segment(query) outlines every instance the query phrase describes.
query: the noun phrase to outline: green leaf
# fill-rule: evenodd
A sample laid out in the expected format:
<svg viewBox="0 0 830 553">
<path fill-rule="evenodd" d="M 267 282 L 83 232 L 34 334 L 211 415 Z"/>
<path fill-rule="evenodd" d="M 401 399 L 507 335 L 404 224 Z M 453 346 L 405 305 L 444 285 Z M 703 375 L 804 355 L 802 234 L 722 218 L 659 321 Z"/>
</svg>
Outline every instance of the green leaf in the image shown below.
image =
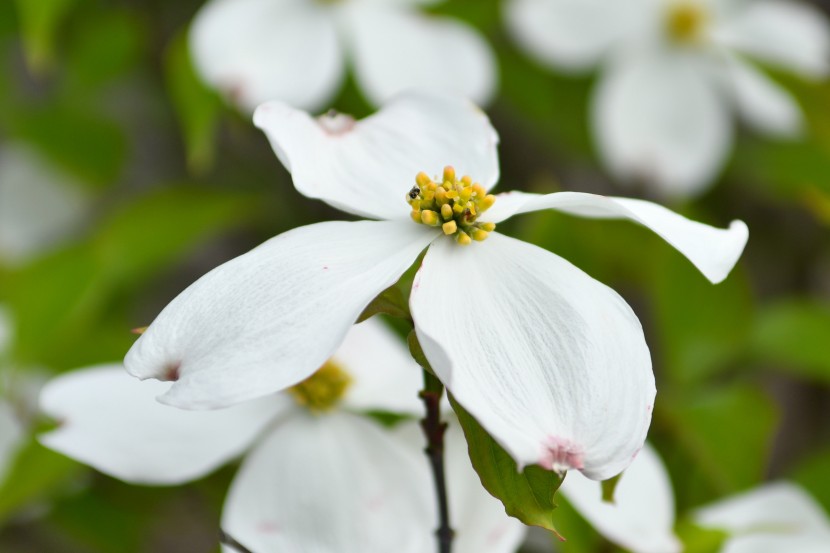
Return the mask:
<svg viewBox="0 0 830 553">
<path fill-rule="evenodd" d="M 554 497 L 563 480 L 554 472 L 546 470 L 536 465 L 528 466 L 520 473 L 514 460 L 450 395 L 451 404 L 459 419 L 467 441 L 469 454 L 473 465 L 487 491 L 502 502 L 508 515 L 515 517 L 525 524 L 542 527 L 552 532 L 561 538 L 554 524 L 554 512 L 557 507 Z"/>
<path fill-rule="evenodd" d="M 83 470 L 79 464 L 42 446 L 35 441 L 31 441 L 18 454 L 13 465 L 0 489 L 0 521 L 16 511 L 26 506 L 49 497 L 58 490 L 67 488 L 70 482 L 77 479 L 79 472 Z"/>
<path fill-rule="evenodd" d="M 684 545 L 683 553 L 718 553 L 722 550 L 724 543 L 728 536 L 725 532 L 700 527 L 688 521 L 683 521 L 677 524 L 676 531 L 678 536 Z"/>
<path fill-rule="evenodd" d="M 22 33 L 23 42 L 27 61 L 30 67 L 34 72 L 39 73 L 49 68 L 53 60 L 57 32 L 59 27 L 77 0 L 16 0 Z"/>
<path fill-rule="evenodd" d="M 830 383 L 830 356 L 827 351 L 827 341 L 830 336 L 830 304 L 814 301 L 791 300 L 768 306 L 757 317 L 752 333 L 751 350 L 755 357 L 766 366 L 782 372 L 794 374 Z"/>
<path fill-rule="evenodd" d="M 170 44 L 165 56 L 165 74 L 168 93 L 176 109 L 182 132 L 190 170 L 197 174 L 206 171 L 212 166 L 215 155 L 217 130 L 223 104 L 219 96 L 203 84 L 193 68 L 189 52 L 186 32 L 182 32 Z"/>
<path fill-rule="evenodd" d="M 830 467 L 830 446 L 811 455 L 798 464 L 792 474 L 792 478 L 806 489 L 814 497 L 823 505 L 826 510 L 830 511 L 830 478 L 828 478 L 828 467 Z"/>
<path fill-rule="evenodd" d="M 695 504 L 711 499 L 711 494 L 720 495 L 730 493 L 753 486 L 762 480 L 771 448 L 773 433 L 779 418 L 778 410 L 770 398 L 750 382 L 719 389 L 706 389 L 693 392 L 686 388 L 674 394 L 664 392 L 658 404 L 660 410 L 655 415 L 655 423 L 671 433 L 683 449 L 672 455 L 666 455 L 671 474 L 683 474 L 683 478 L 676 481 L 676 491 L 680 504 Z"/>
<path fill-rule="evenodd" d="M 670 247 L 666 246 L 655 251 L 655 267 L 652 273 L 652 284 L 649 289 L 655 320 L 655 330 L 660 339 L 659 351 L 663 357 L 662 365 L 676 385 L 699 384 L 708 378 L 728 368 L 743 353 L 752 319 L 753 303 L 746 274 L 738 266 L 723 283 L 712 285 L 689 262 Z"/>
<path fill-rule="evenodd" d="M 364 309 L 357 322 L 361 322 L 375 315 L 384 314 L 394 317 L 401 318 L 411 318 L 408 303 L 408 299 L 397 284 L 388 288 L 382 292 Z"/>
</svg>

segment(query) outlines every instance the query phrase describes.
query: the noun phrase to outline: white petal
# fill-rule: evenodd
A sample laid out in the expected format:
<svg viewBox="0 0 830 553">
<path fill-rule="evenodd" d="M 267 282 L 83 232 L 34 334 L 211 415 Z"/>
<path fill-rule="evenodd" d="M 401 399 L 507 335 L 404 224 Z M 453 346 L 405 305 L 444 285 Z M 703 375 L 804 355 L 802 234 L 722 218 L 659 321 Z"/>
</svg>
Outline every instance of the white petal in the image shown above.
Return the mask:
<svg viewBox="0 0 830 553">
<path fill-rule="evenodd" d="M 344 406 L 355 410 L 366 411 L 378 410 L 419 416 L 424 409 L 418 396 L 423 380 L 420 367 L 412 358 L 404 341 L 377 318 L 373 317 L 351 328 L 343 342 L 333 357 L 333 361 L 343 367 L 353 379 L 344 400 Z"/>
<path fill-rule="evenodd" d="M 250 111 L 264 101 L 281 100 L 302 107 L 312 109 L 323 107 L 339 86 L 344 74 L 344 63 L 334 18 L 327 7 L 305 0 L 210 0 L 196 15 L 189 35 L 191 52 L 197 69 L 205 81 L 226 94 L 243 109 Z"/>
<path fill-rule="evenodd" d="M 310 376 L 332 356 L 364 308 L 376 295 L 396 281 L 434 237 L 425 227 L 407 222 L 328 222 L 298 228 L 278 236 L 209 272 L 174 299 L 132 347 L 125 360 L 128 371 L 136 377 L 178 381 L 160 400 L 173 406 L 196 409 L 221 407 L 282 390 Z"/>
<path fill-rule="evenodd" d="M 690 55 L 680 54 L 631 54 L 617 57 L 603 74 L 593 99 L 592 112 L 593 122 L 600 152 L 611 171 L 623 181 L 636 181 L 648 186 L 657 194 L 670 198 L 682 198 L 702 192 L 719 173 L 731 146 L 732 134 L 730 115 L 727 102 L 722 98 L 714 75 L 706 64 Z"/>
<path fill-rule="evenodd" d="M 657 234 L 691 261 L 710 281 L 717 283 L 725 279 L 738 260 L 748 240 L 748 229 L 742 221 L 733 221 L 728 229 L 720 229 L 687 219 L 657 204 L 643 200 L 603 196 L 585 193 L 565 192 L 541 195 L 518 192 L 510 192 L 498 196 L 496 203 L 486 214 L 488 220 L 499 222 L 515 214 L 545 209 L 554 209 L 577 216 L 604 219 L 628 219 L 641 224 Z"/>
<path fill-rule="evenodd" d="M 518 43 L 541 61 L 554 67 L 572 70 L 585 69 L 599 62 L 618 41 L 637 35 L 641 27 L 648 22 L 648 3 L 641 0 L 616 1 L 598 0 L 511 0 L 506 3 L 505 17 L 513 36 Z"/>
<path fill-rule="evenodd" d="M 488 103 L 496 87 L 496 64 L 494 55 L 488 44 L 475 28 L 452 18 L 427 15 L 391 5 L 355 3 L 347 6 L 345 29 L 353 50 L 355 73 L 362 90 L 374 104 L 380 105 L 395 95 L 410 88 L 427 88 L 466 97 L 478 104 Z"/>
<path fill-rule="evenodd" d="M 830 70 L 830 26 L 826 17 L 818 9 L 800 1 L 762 0 L 745 3 L 745 8 L 737 12 L 734 17 L 727 21 L 716 31 L 716 35 L 722 43 L 809 77 L 821 77 L 827 75 Z"/>
<path fill-rule="evenodd" d="M 358 215 L 382 219 L 409 218 L 410 209 L 404 198 L 415 183 L 415 177 L 421 170 L 431 175 L 441 173 L 445 165 L 453 165 L 460 174 L 468 174 L 489 188 L 498 181 L 497 135 L 486 115 L 469 102 L 456 97 L 418 93 L 411 93 L 397 97 L 375 114 L 333 134 L 307 114 L 276 102 L 262 105 L 253 116 L 255 124 L 265 131 L 279 159 L 292 174 L 294 183 L 299 192 L 309 197 L 321 199 L 333 206 Z"/>
<path fill-rule="evenodd" d="M 786 482 L 780 482 L 765 485 L 744 493 L 726 499 L 698 510 L 694 515 L 695 521 L 702 526 L 718 529 L 737 534 L 754 533 L 754 532 L 792 534 L 818 532 L 830 532 L 830 521 L 820 505 L 799 486 Z"/>
<path fill-rule="evenodd" d="M 740 536 L 728 540 L 718 553 L 827 553 L 830 542 L 830 531 L 790 535 L 786 534 L 775 534 L 763 533 Z"/>
<path fill-rule="evenodd" d="M 403 447 L 373 422 L 352 415 L 336 414 L 317 418 L 305 415 L 293 417 L 277 427 L 266 440 L 248 456 L 233 483 L 224 507 L 223 528 L 238 541 L 254 552 L 361 553 L 383 552 L 422 553 L 434 549 L 431 487 L 427 485 L 427 468 L 421 453 L 411 451 Z"/>
<path fill-rule="evenodd" d="M 445 462 L 447 474 L 451 521 L 455 533 L 454 550 L 458 553 L 513 553 L 518 550 L 526 533 L 526 527 L 516 519 L 507 515 L 501 502 L 489 494 L 484 488 L 470 461 L 463 432 L 454 417 L 450 417 L 448 429 L 445 435 Z"/>
<path fill-rule="evenodd" d="M 154 398 L 169 388 L 169 384 L 158 382 L 141 382 L 130 376 L 119 365 L 106 365 L 67 373 L 51 380 L 41 392 L 41 409 L 58 423 L 58 429 L 40 435 L 39 440 L 43 445 L 90 465 L 102 472 L 131 483 L 177 484 L 201 477 L 243 452 L 275 417 L 293 405 L 288 398 L 272 396 L 223 410 L 194 412 L 182 410 L 159 404 Z"/>
<path fill-rule="evenodd" d="M 587 479 L 577 472 L 568 473 L 560 490 L 567 499 L 585 519 L 606 538 L 634 553 L 679 553 L 683 547 L 673 532 L 675 507 L 672 486 L 664 465 L 655 451 L 647 443 L 622 476 L 616 488 L 613 503 L 602 501 L 602 485 Z"/>
<path fill-rule="evenodd" d="M 418 338 L 434 370 L 460 403 L 489 431 L 520 465 L 537 464 L 558 470 L 581 469 L 591 479 L 605 479 L 625 469 L 643 444 L 650 421 L 655 390 L 650 357 L 639 322 L 622 297 L 550 252 L 494 232 L 485 243 L 462 247 L 447 239 L 438 240 L 430 247 L 414 283 L 410 301 Z"/>
<path fill-rule="evenodd" d="M 794 98 L 782 87 L 765 75 L 747 63 L 737 58 L 730 59 L 727 67 L 729 83 L 734 94 L 735 107 L 749 124 L 766 133 L 784 137 L 794 137 L 799 135 L 803 128 L 803 119 L 801 111 Z"/>
<path fill-rule="evenodd" d="M 61 241 L 73 227 L 79 223 L 87 207 L 87 199 L 77 182 L 53 168 L 46 161 L 27 148 L 15 145 L 6 145 L 0 151 L 0 261 L 19 263 Z"/>
<path fill-rule="evenodd" d="M 15 455 L 21 443 L 23 436 L 23 430 L 11 406 L 0 398 L 0 485 L 2 485 L 6 476 L 6 472 L 12 463 Z"/>
</svg>

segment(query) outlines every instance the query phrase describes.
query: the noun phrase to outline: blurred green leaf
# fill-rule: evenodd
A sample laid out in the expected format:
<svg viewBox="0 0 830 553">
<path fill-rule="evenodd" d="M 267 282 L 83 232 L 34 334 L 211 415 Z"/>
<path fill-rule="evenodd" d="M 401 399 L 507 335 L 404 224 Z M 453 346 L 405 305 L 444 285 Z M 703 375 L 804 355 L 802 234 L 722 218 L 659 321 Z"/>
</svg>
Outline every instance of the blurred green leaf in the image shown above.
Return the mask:
<svg viewBox="0 0 830 553">
<path fill-rule="evenodd" d="M 665 369 L 667 375 L 679 384 L 698 384 L 725 368 L 744 351 L 753 315 L 753 303 L 746 275 L 739 266 L 720 284 L 714 285 L 699 273 L 688 261 L 669 246 L 657 249 L 654 254 L 654 268 L 648 288 L 653 309 L 655 333 L 661 338 L 656 350 L 663 360 L 660 366 Z"/>
<path fill-rule="evenodd" d="M 100 185 L 109 185 L 119 176 L 127 154 L 127 141 L 121 128 L 111 120 L 92 111 L 81 110 L 74 107 L 63 107 L 55 105 L 29 109 L 13 117 L 10 126 L 13 134 L 35 146 L 55 163 L 68 170 L 85 181 Z"/>
<path fill-rule="evenodd" d="M 602 501 L 610 503 L 614 503 L 614 498 L 616 489 L 619 482 L 622 477 L 623 473 L 621 473 L 607 480 L 601 481 L 602 495 Z"/>
<path fill-rule="evenodd" d="M 157 190 L 126 203 L 111 213 L 100 225 L 96 234 L 83 244 L 77 244 L 41 259 L 6 277 L 1 284 L 17 317 L 18 355 L 23 361 L 44 363 L 53 368 L 68 368 L 88 355 L 77 345 L 103 315 L 114 293 L 142 286 L 156 272 L 175 265 L 196 244 L 250 218 L 257 205 L 251 195 L 187 186 Z M 130 328 L 121 328 L 125 334 Z"/>
<path fill-rule="evenodd" d="M 77 0 L 15 0 L 21 24 L 22 35 L 27 61 L 34 72 L 39 73 L 47 69 L 52 62 L 54 53 L 58 28 Z"/>
<path fill-rule="evenodd" d="M 186 32 L 182 32 L 170 44 L 165 56 L 165 73 L 168 92 L 176 110 L 183 135 L 189 169 L 195 173 L 200 173 L 209 169 L 214 162 L 218 126 L 223 104 L 219 96 L 202 83 L 191 63 Z"/>
<path fill-rule="evenodd" d="M 70 88 L 75 92 L 84 93 L 88 90 L 126 72 L 136 66 L 145 40 L 144 29 L 135 15 L 126 11 L 98 11 L 89 14 L 79 21 L 79 27 L 68 50 L 66 79 Z"/>
<path fill-rule="evenodd" d="M 676 531 L 684 546 L 683 553 L 719 553 L 728 535 L 722 531 L 703 528 L 687 521 L 682 521 L 676 525 Z"/>
<path fill-rule="evenodd" d="M 554 512 L 557 508 L 554 497 L 562 481 L 556 473 L 534 465 L 526 467 L 520 474 L 517 469 L 517 464 L 511 457 L 450 395 L 451 404 L 459 419 L 465 435 L 472 464 L 479 476 L 484 487 L 504 504 L 506 512 L 526 524 L 541 527 L 559 535 L 554 524 Z"/>
<path fill-rule="evenodd" d="M 768 396 L 749 384 L 736 384 L 729 387 L 691 392 L 684 388 L 681 393 L 658 396 L 659 411 L 655 413 L 655 422 L 668 428 L 683 449 L 683 459 L 671 458 L 676 462 L 670 465 L 670 473 L 684 476 L 675 480 L 678 495 L 687 495 L 683 499 L 686 504 L 699 503 L 710 498 L 712 493 L 724 494 L 750 487 L 761 480 L 767 464 L 775 427 L 779 418 L 777 408 Z M 705 480 L 708 489 L 704 489 L 697 481 L 698 474 Z"/>
<path fill-rule="evenodd" d="M 830 512 L 830 479 L 828 469 L 830 466 L 830 447 L 827 447 L 822 450 L 815 453 L 808 457 L 799 464 L 791 474 L 793 479 L 800 484 Z"/>
<path fill-rule="evenodd" d="M 79 464 L 42 446 L 35 441 L 31 441 L 19 453 L 5 481 L 0 489 L 0 521 L 19 509 L 50 497 L 60 489 L 66 489 L 70 483 L 77 481 L 82 468 Z"/>
<path fill-rule="evenodd" d="M 830 338 L 830 304 L 816 301 L 798 300 L 791 300 L 768 306 L 760 312 L 754 323 L 751 342 L 751 350 L 757 360 L 772 369 L 830 383 L 830 355 L 828 355 L 827 343 Z"/>
</svg>

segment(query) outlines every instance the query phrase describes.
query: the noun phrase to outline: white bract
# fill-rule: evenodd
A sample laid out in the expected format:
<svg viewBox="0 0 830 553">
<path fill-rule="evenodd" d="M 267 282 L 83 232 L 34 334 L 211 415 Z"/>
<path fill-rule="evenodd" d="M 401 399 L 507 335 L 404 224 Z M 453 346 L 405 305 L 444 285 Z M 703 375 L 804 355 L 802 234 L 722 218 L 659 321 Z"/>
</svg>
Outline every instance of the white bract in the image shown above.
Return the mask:
<svg viewBox="0 0 830 553">
<path fill-rule="evenodd" d="M 170 302 L 125 357 L 127 370 L 137 377 L 177 380 L 160 401 L 183 408 L 214 408 L 286 388 L 307 377 L 335 352 L 352 323 L 378 294 L 393 284 L 427 248 L 409 302 L 417 336 L 434 371 L 455 397 L 521 465 L 536 464 L 559 471 L 577 468 L 593 479 L 605 479 L 624 470 L 643 443 L 650 422 L 655 390 L 649 353 L 638 318 L 620 296 L 556 255 L 493 231 L 494 225 L 514 214 L 548 208 L 587 217 L 632 219 L 655 231 L 687 257 L 713 282 L 723 280 L 738 258 L 748 237 L 747 226 L 736 220 L 727 231 L 696 223 L 649 202 L 568 192 L 545 195 L 510 193 L 493 196 L 486 192 L 498 181 L 497 135 L 485 114 L 466 101 L 447 96 L 412 94 L 399 97 L 376 114 L 332 133 L 329 118 L 321 121 L 281 103 L 265 104 L 255 113 L 255 123 L 264 130 L 299 191 L 352 213 L 383 220 L 321 223 L 294 229 L 211 271 Z M 440 171 L 446 164 L 455 166 L 435 182 L 419 171 Z"/>
<path fill-rule="evenodd" d="M 4 482 L 7 471 L 12 463 L 24 436 L 23 427 L 18 417 L 8 399 L 8 386 L 6 370 L 4 361 L 11 343 L 13 330 L 10 315 L 4 306 L 0 305 L 0 487 Z"/>
<path fill-rule="evenodd" d="M 56 430 L 39 436 L 41 443 L 129 483 L 175 484 L 199 478 L 250 448 L 224 502 L 223 529 L 248 548 L 256 552 L 312 551 L 322 553 L 423 553 L 434 549 L 434 529 L 438 521 L 429 473 L 422 450 L 422 436 L 388 431 L 357 412 L 377 410 L 414 414 L 421 410 L 417 395 L 422 374 L 398 339 L 375 319 L 353 327 L 336 355 L 306 382 L 288 392 L 265 397 L 222 410 L 193 412 L 160 405 L 154 398 L 170 385 L 159 382 L 138 382 L 116 365 L 79 370 L 56 378 L 45 387 L 41 397 L 41 408 L 60 423 Z M 511 553 L 523 538 L 524 527 L 504 513 L 502 505 L 483 490 L 466 456 L 461 439 L 453 431 L 448 445 L 449 491 L 459 539 L 459 553 Z M 480 544 L 480 534 L 493 539 Z"/>
<path fill-rule="evenodd" d="M 52 167 L 32 150 L 18 144 L 8 144 L 0 148 L 0 263 L 21 263 L 60 241 L 73 226 L 77 224 L 86 210 L 87 200 L 77 183 Z"/>
<path fill-rule="evenodd" d="M 209 0 L 196 16 L 190 32 L 190 47 L 197 70 L 208 83 L 222 91 L 241 107 L 251 111 L 265 101 L 278 100 L 309 109 L 324 108 L 333 98 L 343 82 L 348 59 L 360 88 L 371 102 L 379 104 L 395 94 L 411 87 L 424 86 L 469 97 L 478 102 L 487 102 L 496 86 L 496 68 L 493 54 L 486 42 L 473 28 L 457 20 L 420 13 L 419 5 L 437 3 L 430 0 Z"/>
<path fill-rule="evenodd" d="M 679 553 L 683 547 L 673 532 L 675 508 L 671 481 L 661 460 L 653 448 L 647 444 L 623 475 L 616 489 L 613 503 L 603 502 L 601 486 L 576 474 L 569 474 L 560 489 L 574 508 L 606 538 L 634 553 Z M 723 531 L 728 535 L 719 553 L 824 553 L 830 543 L 830 521 L 819 505 L 798 486 L 784 482 L 767 484 L 700 509 L 693 516 L 695 523 L 703 527 Z"/>
<path fill-rule="evenodd" d="M 791 137 L 802 131 L 803 115 L 790 94 L 747 61 L 749 57 L 811 79 L 827 75 L 830 62 L 830 27 L 820 11 L 801 2 L 778 0 L 508 0 L 506 16 L 516 40 L 543 63 L 566 70 L 583 70 L 600 64 L 602 71 L 592 102 L 593 127 L 600 152 L 610 170 L 623 181 L 644 184 L 665 197 L 682 197 L 699 193 L 717 176 L 731 147 L 733 129 L 730 120 L 733 112 L 758 130 L 774 136 Z"/>
</svg>

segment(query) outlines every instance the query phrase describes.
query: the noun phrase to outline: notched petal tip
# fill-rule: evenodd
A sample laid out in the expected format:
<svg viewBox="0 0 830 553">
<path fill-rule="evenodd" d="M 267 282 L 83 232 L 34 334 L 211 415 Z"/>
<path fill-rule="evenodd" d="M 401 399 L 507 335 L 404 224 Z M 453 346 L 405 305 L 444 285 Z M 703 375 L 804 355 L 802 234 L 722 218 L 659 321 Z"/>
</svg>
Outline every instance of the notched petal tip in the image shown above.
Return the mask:
<svg viewBox="0 0 830 553">
<path fill-rule="evenodd" d="M 543 469 L 555 471 L 561 478 L 569 469 L 582 470 L 584 467 L 584 450 L 582 446 L 566 438 L 558 436 L 550 436 L 542 446 L 542 453 L 538 463 Z"/>
</svg>

